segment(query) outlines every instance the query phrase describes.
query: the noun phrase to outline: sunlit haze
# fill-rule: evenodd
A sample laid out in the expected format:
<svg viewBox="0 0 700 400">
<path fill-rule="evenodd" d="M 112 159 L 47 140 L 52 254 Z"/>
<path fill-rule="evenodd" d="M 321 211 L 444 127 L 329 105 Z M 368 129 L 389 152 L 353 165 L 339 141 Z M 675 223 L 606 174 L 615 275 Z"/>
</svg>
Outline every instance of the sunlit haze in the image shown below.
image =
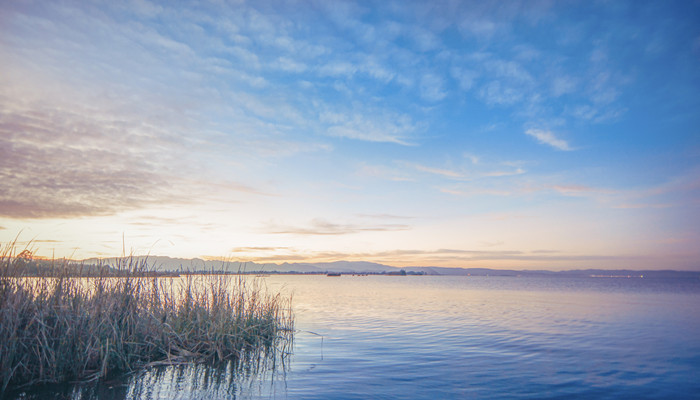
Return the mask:
<svg viewBox="0 0 700 400">
<path fill-rule="evenodd" d="M 28 246 L 44 257 L 110 257 L 128 253 L 280 263 L 310 261 L 371 261 L 390 265 L 540 269 L 611 268 L 700 270 L 700 4 L 696 1 L 359 1 L 219 1 L 186 3 L 135 1 L 9 1 L 0 4 L 0 242 Z"/>
</svg>

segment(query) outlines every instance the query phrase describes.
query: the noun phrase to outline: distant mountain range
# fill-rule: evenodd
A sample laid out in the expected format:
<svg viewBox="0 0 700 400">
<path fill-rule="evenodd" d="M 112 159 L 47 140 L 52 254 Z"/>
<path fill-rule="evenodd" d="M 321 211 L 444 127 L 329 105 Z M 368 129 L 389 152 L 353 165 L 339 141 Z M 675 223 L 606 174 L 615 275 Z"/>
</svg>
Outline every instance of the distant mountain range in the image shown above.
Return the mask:
<svg viewBox="0 0 700 400">
<path fill-rule="evenodd" d="M 277 264 L 271 263 L 261 264 L 250 262 L 174 258 L 162 256 L 136 256 L 130 258 L 132 262 L 145 263 L 149 267 L 161 272 L 212 272 L 235 273 L 297 273 L 322 274 L 326 273 L 357 274 L 382 274 L 395 273 L 403 270 L 410 274 L 476 276 L 570 276 L 631 277 L 666 278 L 700 278 L 700 271 L 644 270 L 608 270 L 594 269 L 559 271 L 533 270 L 510 270 L 479 268 L 424 267 L 420 266 L 400 268 L 377 263 L 358 261 L 343 261 L 320 263 L 287 263 Z M 87 265 L 104 265 L 115 266 L 120 259 L 115 258 L 92 258 L 81 261 Z"/>
</svg>

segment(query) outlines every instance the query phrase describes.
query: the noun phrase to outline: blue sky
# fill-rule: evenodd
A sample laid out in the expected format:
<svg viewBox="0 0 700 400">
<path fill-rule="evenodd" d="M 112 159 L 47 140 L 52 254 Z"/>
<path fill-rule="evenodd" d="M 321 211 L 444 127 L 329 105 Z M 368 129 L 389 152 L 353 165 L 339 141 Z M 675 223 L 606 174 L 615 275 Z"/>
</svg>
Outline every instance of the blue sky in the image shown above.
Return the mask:
<svg viewBox="0 0 700 400">
<path fill-rule="evenodd" d="M 481 266 L 497 268 L 700 268 L 700 3 L 696 1 L 352 2 L 133 2 L 8 1 L 0 10 L 0 242 L 31 241 L 40 254 L 80 258 L 119 255 L 124 245 L 136 252 L 185 257 L 218 257 L 262 262 L 364 260 L 400 265 Z"/>
</svg>

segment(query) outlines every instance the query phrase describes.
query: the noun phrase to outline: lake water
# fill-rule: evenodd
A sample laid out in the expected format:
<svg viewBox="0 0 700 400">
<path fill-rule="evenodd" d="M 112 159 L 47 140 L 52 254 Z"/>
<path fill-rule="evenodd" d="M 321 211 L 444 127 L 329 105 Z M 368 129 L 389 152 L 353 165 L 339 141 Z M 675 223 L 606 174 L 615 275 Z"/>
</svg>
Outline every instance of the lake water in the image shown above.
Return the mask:
<svg viewBox="0 0 700 400">
<path fill-rule="evenodd" d="M 277 370 L 251 376 L 233 376 L 230 371 L 199 367 L 185 367 L 150 370 L 121 381 L 109 382 L 85 388 L 73 388 L 68 397 L 76 399 L 370 399 L 510 399 L 633 398 L 637 399 L 700 398 L 700 280 L 671 280 L 639 278 L 569 278 L 408 276 L 273 276 L 262 278 L 269 289 L 293 294 L 297 329 L 293 354 Z M 29 391 L 24 398 L 36 397 Z"/>
</svg>

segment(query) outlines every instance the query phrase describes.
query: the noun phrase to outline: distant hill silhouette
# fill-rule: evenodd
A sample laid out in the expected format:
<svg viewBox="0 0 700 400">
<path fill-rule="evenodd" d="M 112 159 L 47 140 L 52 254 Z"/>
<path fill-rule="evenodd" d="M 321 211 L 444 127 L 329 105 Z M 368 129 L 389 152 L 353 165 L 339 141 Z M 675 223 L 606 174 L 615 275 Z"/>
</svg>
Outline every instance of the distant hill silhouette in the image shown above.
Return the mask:
<svg viewBox="0 0 700 400">
<path fill-rule="evenodd" d="M 409 273 L 431 275 L 488 276 L 547 276 L 588 277 L 592 276 L 605 277 L 629 277 L 664 278 L 700 278 L 700 271 L 646 270 L 630 270 L 624 269 L 616 270 L 584 269 L 561 271 L 533 270 L 515 270 L 480 268 L 433 267 L 427 266 L 397 267 L 376 263 L 361 261 L 343 261 L 316 263 L 284 263 L 280 264 L 268 263 L 262 264 L 251 262 L 174 258 L 162 256 L 135 256 L 134 261 L 145 261 L 151 267 L 157 271 L 164 272 L 212 272 L 235 273 L 306 273 L 385 274 L 404 270 Z M 108 258 L 102 259 L 92 258 L 80 261 L 86 265 L 115 265 L 118 258 Z"/>
</svg>

